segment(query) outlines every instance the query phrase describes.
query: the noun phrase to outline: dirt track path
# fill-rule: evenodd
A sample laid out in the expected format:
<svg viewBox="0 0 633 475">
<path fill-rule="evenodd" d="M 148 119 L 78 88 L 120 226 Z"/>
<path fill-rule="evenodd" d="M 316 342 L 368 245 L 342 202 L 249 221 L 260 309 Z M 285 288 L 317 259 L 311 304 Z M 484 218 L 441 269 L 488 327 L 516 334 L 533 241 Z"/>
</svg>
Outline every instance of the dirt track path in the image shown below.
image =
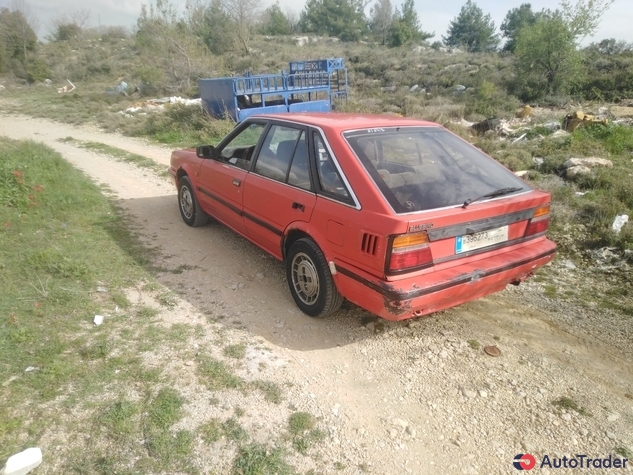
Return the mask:
<svg viewBox="0 0 633 475">
<path fill-rule="evenodd" d="M 88 129 L 18 116 L 0 115 L 0 135 L 44 142 L 99 183 L 106 185 L 135 220 L 143 240 L 161 249 L 163 268 L 183 269 L 183 273 L 166 272 L 157 276 L 161 283 L 178 294 L 199 312 L 225 315 L 227 326 L 239 323 L 256 339 L 268 343 L 281 363 L 280 370 L 290 385 L 288 403 L 299 408 L 308 406 L 328 430 L 329 437 L 318 452 L 323 473 L 429 474 L 478 473 L 513 473 L 512 458 L 519 453 L 533 453 L 537 458 L 578 454 L 605 457 L 621 447 L 633 449 L 633 377 L 630 322 L 621 322 L 626 328 L 618 345 L 610 345 L 600 329 L 600 318 L 590 320 L 584 309 L 547 300 L 540 285 L 534 282 L 418 321 L 363 326 L 360 320 L 368 314 L 349 304 L 337 316 L 323 320 L 310 319 L 297 310 L 285 284 L 283 265 L 217 223 L 195 230 L 184 225 L 179 217 L 173 185 L 153 173 L 58 141 L 65 137 L 100 142 L 146 156 L 167 166 L 170 150 L 138 140 Z M 567 318 L 597 322 L 592 335 L 559 323 Z M 562 397 L 569 397 L 593 415 L 589 416 L 551 404 Z M 471 340 L 500 347 L 503 356 L 494 359 L 467 343 Z"/>
</svg>

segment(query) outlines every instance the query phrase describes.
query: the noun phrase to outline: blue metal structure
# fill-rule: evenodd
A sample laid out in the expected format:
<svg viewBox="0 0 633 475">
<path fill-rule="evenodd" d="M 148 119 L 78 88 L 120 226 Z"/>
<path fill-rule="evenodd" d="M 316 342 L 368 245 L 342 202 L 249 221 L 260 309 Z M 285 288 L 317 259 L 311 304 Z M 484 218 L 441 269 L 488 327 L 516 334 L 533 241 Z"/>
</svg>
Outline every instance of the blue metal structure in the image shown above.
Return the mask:
<svg viewBox="0 0 633 475">
<path fill-rule="evenodd" d="M 290 62 L 290 74 L 283 71 L 279 74 L 269 75 L 249 75 L 234 77 L 199 79 L 199 88 L 203 106 L 211 115 L 217 118 L 228 116 L 237 122 L 241 122 L 249 116 L 258 113 L 304 112 L 313 111 L 330 111 L 333 99 L 346 99 L 348 95 L 348 80 L 343 58 Z"/>
</svg>

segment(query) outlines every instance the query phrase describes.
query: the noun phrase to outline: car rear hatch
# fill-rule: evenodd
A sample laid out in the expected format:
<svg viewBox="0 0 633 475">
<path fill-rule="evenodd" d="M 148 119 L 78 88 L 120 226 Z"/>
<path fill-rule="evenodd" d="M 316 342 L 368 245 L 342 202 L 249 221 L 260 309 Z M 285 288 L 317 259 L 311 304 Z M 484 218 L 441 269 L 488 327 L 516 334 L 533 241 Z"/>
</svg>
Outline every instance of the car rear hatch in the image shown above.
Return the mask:
<svg viewBox="0 0 633 475">
<path fill-rule="evenodd" d="M 531 253 L 527 250 L 534 240 L 543 239 L 549 223 L 549 195 L 541 192 L 531 191 L 508 198 L 500 198 L 483 203 L 474 203 L 468 206 L 420 214 L 408 222 L 408 236 L 418 236 L 418 248 L 426 246 L 425 256 L 417 259 L 420 266 L 397 269 L 398 265 L 393 265 L 393 254 L 399 252 L 397 236 L 392 238 L 392 248 L 386 271 L 389 280 L 395 279 L 406 274 L 410 276 L 412 272 L 438 272 L 451 267 L 469 264 L 482 268 L 486 267 L 485 259 L 492 253 L 499 255 L 526 246 L 526 256 Z"/>
</svg>

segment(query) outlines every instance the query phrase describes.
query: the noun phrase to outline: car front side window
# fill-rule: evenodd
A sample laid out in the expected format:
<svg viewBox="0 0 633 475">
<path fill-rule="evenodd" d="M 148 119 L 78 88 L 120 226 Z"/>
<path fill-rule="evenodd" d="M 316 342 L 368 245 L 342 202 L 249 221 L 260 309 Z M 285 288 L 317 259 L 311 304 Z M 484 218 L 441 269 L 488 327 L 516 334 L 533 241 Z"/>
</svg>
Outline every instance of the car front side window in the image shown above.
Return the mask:
<svg viewBox="0 0 633 475">
<path fill-rule="evenodd" d="M 266 123 L 252 123 L 241 131 L 227 144 L 219 151 L 219 155 L 220 159 L 237 167 L 246 170 L 250 169 L 251 158 L 258 142 L 265 128 Z"/>
</svg>

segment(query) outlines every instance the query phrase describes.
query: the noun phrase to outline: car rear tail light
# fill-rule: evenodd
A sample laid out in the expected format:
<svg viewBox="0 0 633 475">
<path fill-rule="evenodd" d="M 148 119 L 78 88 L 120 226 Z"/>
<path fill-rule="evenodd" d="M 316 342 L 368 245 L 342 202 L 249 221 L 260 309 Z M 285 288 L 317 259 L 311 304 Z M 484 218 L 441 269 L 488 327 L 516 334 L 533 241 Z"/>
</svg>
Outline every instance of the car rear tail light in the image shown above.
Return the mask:
<svg viewBox="0 0 633 475">
<path fill-rule="evenodd" d="M 407 234 L 397 236 L 392 239 L 391 248 L 389 259 L 388 272 L 395 273 L 428 267 L 434 264 L 428 238 L 427 232 Z"/>
<path fill-rule="evenodd" d="M 532 218 L 529 222 L 524 235 L 526 237 L 542 233 L 548 230 L 549 222 L 550 204 L 543 206 L 536 209 Z"/>
</svg>

